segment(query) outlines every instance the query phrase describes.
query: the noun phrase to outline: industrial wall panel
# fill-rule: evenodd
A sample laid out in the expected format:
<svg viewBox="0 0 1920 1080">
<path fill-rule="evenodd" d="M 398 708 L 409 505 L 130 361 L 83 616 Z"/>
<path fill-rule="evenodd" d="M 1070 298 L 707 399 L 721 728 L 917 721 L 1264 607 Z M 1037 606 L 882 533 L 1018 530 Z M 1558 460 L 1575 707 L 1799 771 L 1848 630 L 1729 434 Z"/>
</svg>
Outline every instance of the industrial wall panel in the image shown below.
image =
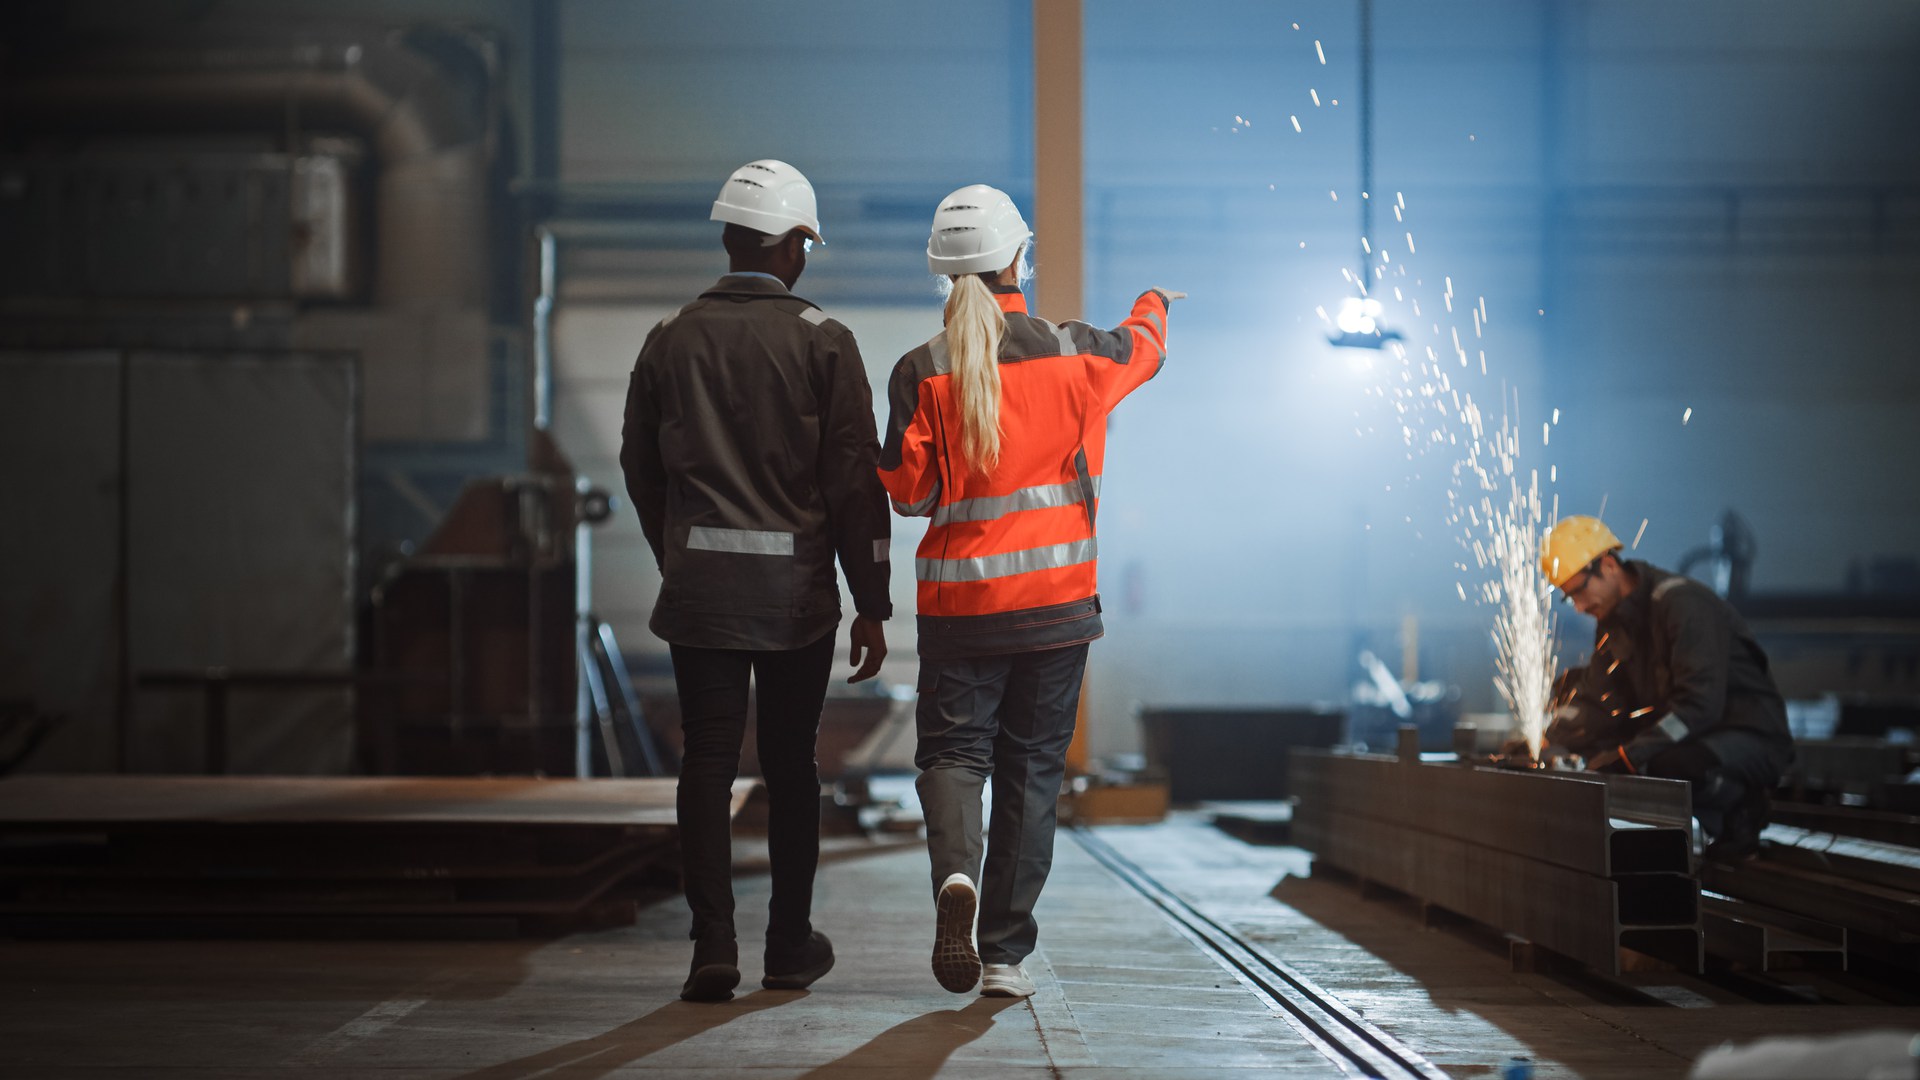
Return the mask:
<svg viewBox="0 0 1920 1080">
<path fill-rule="evenodd" d="M 134 674 L 191 671 L 208 667 L 291 672 L 345 672 L 353 662 L 356 485 L 355 366 L 351 356 L 134 353 L 130 358 L 129 417 L 130 668 Z M 230 723 L 230 759 L 235 772 L 321 773 L 346 771 L 351 740 L 351 703 L 344 691 L 236 691 Z M 192 690 L 143 690 L 134 711 L 133 764 L 138 770 L 195 771 L 201 767 L 202 697 Z"/>
<path fill-rule="evenodd" d="M 113 352 L 40 353 L 0 352 L 0 456 L 12 464 L 6 526 L 0 528 L 0 699 L 26 702 L 32 711 L 61 719 L 25 768 L 62 771 L 111 771 L 115 764 L 113 732 L 119 654 L 114 615 L 119 522 L 121 357 Z"/>
</svg>

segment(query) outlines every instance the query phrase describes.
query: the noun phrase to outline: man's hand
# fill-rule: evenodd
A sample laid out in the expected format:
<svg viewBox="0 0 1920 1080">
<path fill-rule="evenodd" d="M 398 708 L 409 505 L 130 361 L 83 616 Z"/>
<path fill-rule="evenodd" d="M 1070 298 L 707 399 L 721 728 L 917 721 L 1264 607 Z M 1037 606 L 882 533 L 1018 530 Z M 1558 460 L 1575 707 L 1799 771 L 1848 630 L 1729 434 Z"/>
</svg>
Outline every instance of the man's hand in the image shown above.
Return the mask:
<svg viewBox="0 0 1920 1080">
<path fill-rule="evenodd" d="M 1584 727 L 1579 708 L 1570 704 L 1562 704 L 1554 710 L 1544 732 L 1544 741 L 1558 745 L 1571 747 L 1582 745 L 1590 741 L 1589 734 Z"/>
<path fill-rule="evenodd" d="M 1572 703 L 1587 672 L 1585 666 L 1574 666 L 1561 671 L 1552 684 L 1550 700 L 1554 706 L 1562 706 Z"/>
<path fill-rule="evenodd" d="M 1629 742 L 1610 748 L 1589 759 L 1587 767 L 1590 771 L 1644 774 L 1646 767 L 1654 757 L 1675 745 L 1675 741 L 1665 733 L 1655 729 L 1641 734 Z"/>
<path fill-rule="evenodd" d="M 877 674 L 887 654 L 882 622 L 856 614 L 850 629 L 850 644 L 849 663 L 857 666 L 855 673 L 846 681 L 851 684 L 862 682 Z"/>
<path fill-rule="evenodd" d="M 1622 755 L 1634 773 L 1642 773 L 1653 758 L 1675 745 L 1675 740 L 1669 735 L 1656 727 L 1640 734 L 1623 746 Z"/>
</svg>

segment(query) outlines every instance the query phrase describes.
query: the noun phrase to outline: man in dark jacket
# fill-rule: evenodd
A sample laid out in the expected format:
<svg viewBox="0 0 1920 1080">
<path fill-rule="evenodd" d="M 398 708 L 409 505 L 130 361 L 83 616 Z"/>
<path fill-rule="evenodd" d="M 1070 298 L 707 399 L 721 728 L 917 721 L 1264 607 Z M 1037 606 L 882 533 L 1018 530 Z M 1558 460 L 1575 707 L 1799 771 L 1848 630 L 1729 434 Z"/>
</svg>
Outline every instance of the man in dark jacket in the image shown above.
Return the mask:
<svg viewBox="0 0 1920 1080">
<path fill-rule="evenodd" d="M 651 330 L 635 364 L 626 407 L 621 455 L 626 484 L 664 578 L 649 628 L 670 645 L 682 713 L 683 759 L 677 798 L 685 889 L 692 915 L 693 962 L 681 996 L 689 1000 L 726 1001 L 740 980 L 731 883 L 730 800 L 746 721 L 749 673 L 755 685 L 757 746 L 768 797 L 772 889 L 763 986 L 804 988 L 832 968 L 833 947 L 809 922 L 820 835 L 815 743 L 841 611 L 836 556 L 856 603 L 849 662 L 859 665 L 850 683 L 873 677 L 887 652 L 881 623 L 892 615 L 888 591 L 890 524 L 886 497 L 876 474 L 878 447 L 868 379 L 850 331 L 789 291 L 804 269 L 807 251 L 820 237 L 812 188 L 798 170 L 780 161 L 751 162 L 732 174 L 713 207 L 731 267 L 715 286 Z"/>
<path fill-rule="evenodd" d="M 1571 674 L 1569 698 L 1557 708 L 1547 740 L 1584 756 L 1590 769 L 1630 772 L 1690 781 L 1695 816 L 1712 841 L 1705 853 L 1709 859 L 1738 860 L 1755 854 L 1767 816 L 1769 794 L 1795 756 L 1783 701 L 1771 677 L 1768 659 L 1733 607 L 1702 584 L 1636 560 L 1621 560 L 1621 542 L 1596 518 L 1577 516 L 1558 522 L 1543 544 L 1542 570 L 1578 610 L 1596 619 L 1595 649 L 1587 666 Z"/>
</svg>

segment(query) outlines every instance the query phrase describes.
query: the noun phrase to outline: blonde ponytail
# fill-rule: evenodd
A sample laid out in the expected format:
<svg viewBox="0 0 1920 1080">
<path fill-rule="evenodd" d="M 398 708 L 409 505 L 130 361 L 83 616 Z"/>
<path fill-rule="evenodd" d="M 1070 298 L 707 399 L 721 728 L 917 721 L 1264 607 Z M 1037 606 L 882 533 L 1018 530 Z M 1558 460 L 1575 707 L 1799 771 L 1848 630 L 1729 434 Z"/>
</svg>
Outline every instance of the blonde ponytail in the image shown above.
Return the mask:
<svg viewBox="0 0 1920 1080">
<path fill-rule="evenodd" d="M 1000 405 L 1002 388 L 997 354 L 1006 326 L 1001 309 L 979 274 L 966 274 L 955 277 L 945 310 L 948 350 L 951 358 L 953 384 L 962 419 L 961 451 L 965 460 L 979 473 L 988 473 L 998 466 L 1001 449 Z"/>
</svg>

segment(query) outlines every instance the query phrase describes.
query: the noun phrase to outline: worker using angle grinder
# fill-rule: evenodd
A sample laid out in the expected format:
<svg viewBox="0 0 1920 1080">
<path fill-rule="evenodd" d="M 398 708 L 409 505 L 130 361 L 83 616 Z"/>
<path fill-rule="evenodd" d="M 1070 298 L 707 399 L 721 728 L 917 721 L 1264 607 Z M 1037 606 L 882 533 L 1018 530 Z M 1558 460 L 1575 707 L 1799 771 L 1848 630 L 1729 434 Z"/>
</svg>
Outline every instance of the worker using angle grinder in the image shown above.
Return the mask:
<svg viewBox="0 0 1920 1080">
<path fill-rule="evenodd" d="M 1633 773 L 1689 781 L 1695 818 L 1710 841 L 1704 853 L 1709 860 L 1738 861 L 1755 855 L 1768 816 L 1769 794 L 1795 756 L 1784 703 L 1771 675 L 1768 658 L 1733 607 L 1705 585 L 1638 560 L 1621 559 L 1622 542 L 1597 517 L 1573 516 L 1558 522 L 1543 539 L 1541 570 L 1567 601 L 1596 620 L 1594 650 L 1587 666 L 1564 674 L 1546 741 L 1582 757 L 1589 770 Z"/>
</svg>

